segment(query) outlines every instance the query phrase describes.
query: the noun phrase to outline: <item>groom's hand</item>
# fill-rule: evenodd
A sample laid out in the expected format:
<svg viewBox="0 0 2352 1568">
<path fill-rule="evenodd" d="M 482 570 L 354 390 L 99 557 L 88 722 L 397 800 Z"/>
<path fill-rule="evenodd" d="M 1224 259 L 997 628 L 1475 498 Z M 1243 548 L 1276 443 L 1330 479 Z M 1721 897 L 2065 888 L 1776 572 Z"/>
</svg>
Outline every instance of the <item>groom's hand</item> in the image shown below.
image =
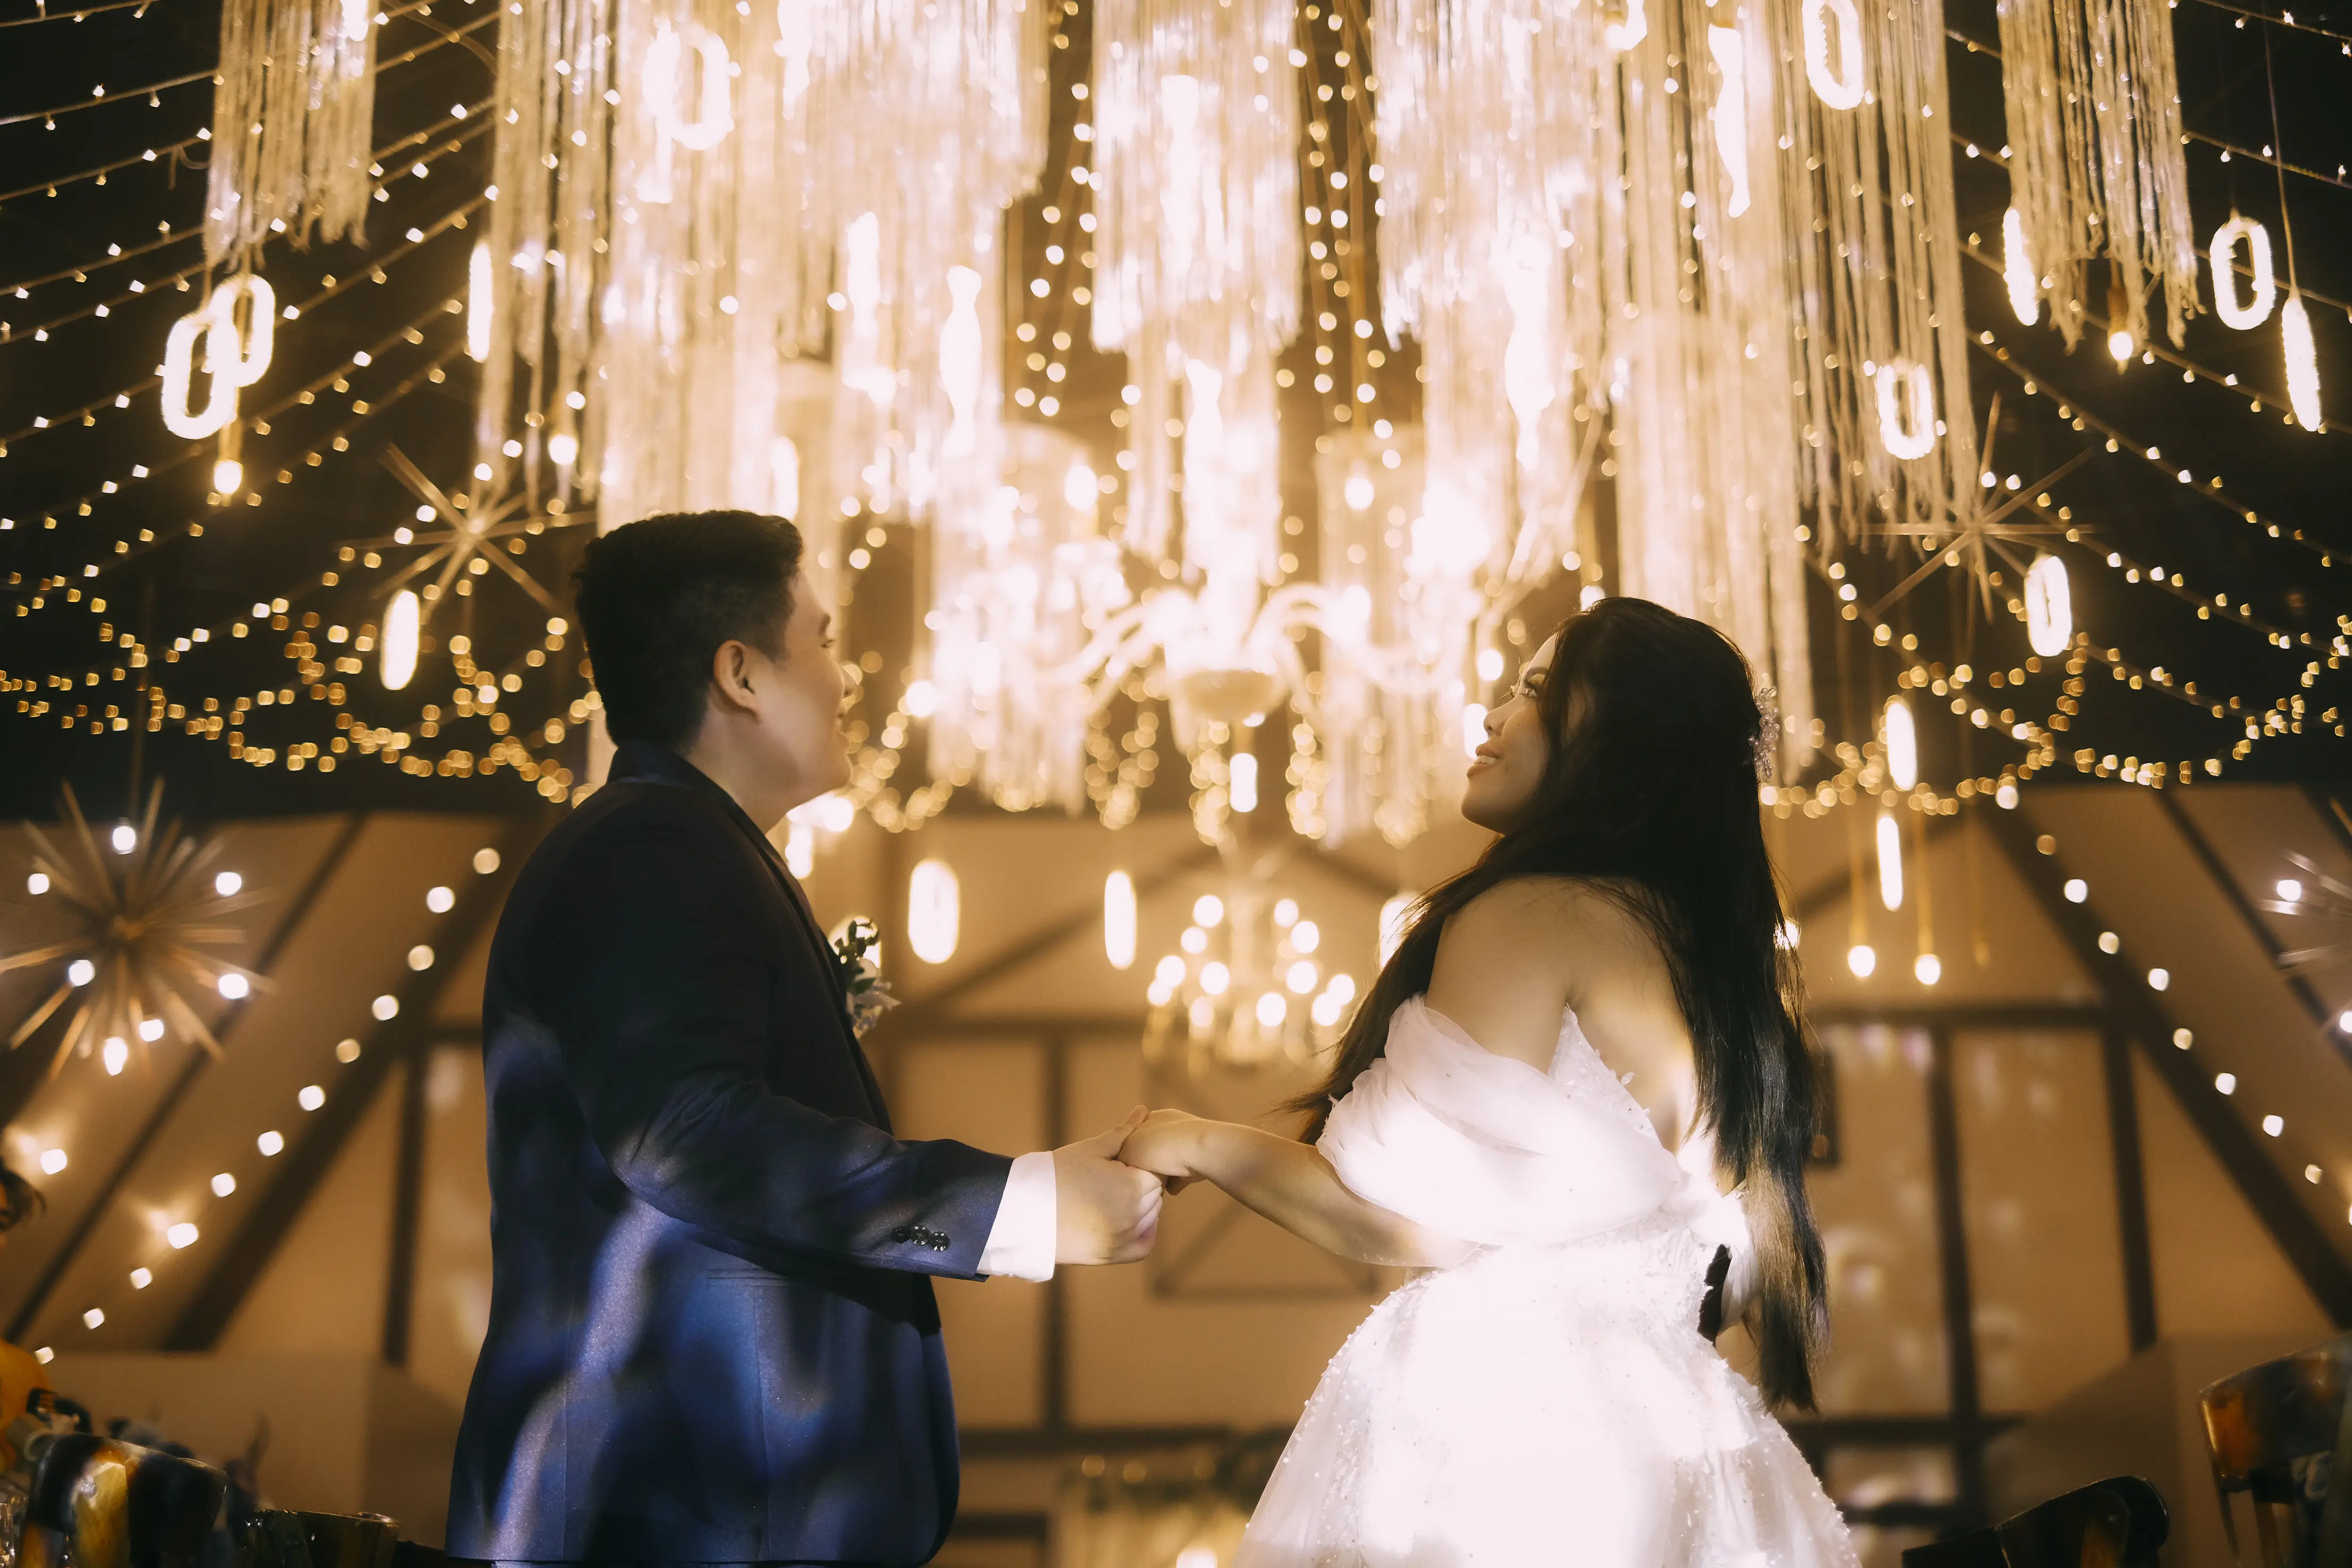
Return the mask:
<svg viewBox="0 0 2352 1568">
<path fill-rule="evenodd" d="M 1147 1109 L 1139 1105 L 1118 1127 L 1053 1152 L 1056 1188 L 1056 1263 L 1089 1265 L 1136 1261 L 1150 1254 L 1155 1239 L 1162 1193 L 1159 1177 L 1119 1163 L 1117 1156 L 1127 1138 L 1147 1118 Z"/>
</svg>

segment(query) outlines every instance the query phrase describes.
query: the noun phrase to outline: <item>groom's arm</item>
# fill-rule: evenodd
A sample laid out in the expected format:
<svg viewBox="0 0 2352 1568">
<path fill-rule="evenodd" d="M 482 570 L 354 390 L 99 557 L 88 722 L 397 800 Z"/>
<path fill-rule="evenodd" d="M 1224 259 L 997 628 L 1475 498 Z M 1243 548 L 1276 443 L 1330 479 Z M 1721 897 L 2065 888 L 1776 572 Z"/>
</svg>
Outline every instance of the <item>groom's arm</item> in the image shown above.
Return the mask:
<svg viewBox="0 0 2352 1568">
<path fill-rule="evenodd" d="M 638 808 L 610 820 L 581 846 L 548 900 L 535 946 L 536 1008 L 554 1034 L 590 1134 L 615 1173 L 641 1200 L 685 1223 L 758 1249 L 838 1263 L 962 1278 L 980 1274 L 1014 1162 L 952 1141 L 902 1142 L 861 1121 L 827 1115 L 769 1089 L 762 1068 L 778 965 L 758 884 L 737 848 L 693 813 Z M 1009 1235 L 1034 1248 L 1036 1197 L 1033 1162 Z M 813 1010 L 833 1006 L 829 993 L 794 1000 Z"/>
</svg>

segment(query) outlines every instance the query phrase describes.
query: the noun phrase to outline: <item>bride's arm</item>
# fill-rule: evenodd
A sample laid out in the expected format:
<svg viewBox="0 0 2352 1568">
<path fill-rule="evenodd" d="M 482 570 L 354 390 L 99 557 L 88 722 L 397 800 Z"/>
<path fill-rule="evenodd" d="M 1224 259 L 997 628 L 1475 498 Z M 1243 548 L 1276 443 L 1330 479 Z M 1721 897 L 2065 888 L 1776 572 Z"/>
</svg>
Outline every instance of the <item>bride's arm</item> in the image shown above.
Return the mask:
<svg viewBox="0 0 2352 1568">
<path fill-rule="evenodd" d="M 1245 1206 L 1317 1246 L 1363 1262 L 1413 1267 L 1445 1266 L 1458 1261 L 1473 1249 L 1469 1244 L 1439 1234 L 1356 1195 L 1341 1182 L 1329 1162 L 1314 1147 L 1248 1126 L 1197 1118 L 1180 1111 L 1158 1110 L 1129 1140 L 1118 1157 L 1126 1163 L 1179 1181 L 1210 1180 Z"/>
</svg>

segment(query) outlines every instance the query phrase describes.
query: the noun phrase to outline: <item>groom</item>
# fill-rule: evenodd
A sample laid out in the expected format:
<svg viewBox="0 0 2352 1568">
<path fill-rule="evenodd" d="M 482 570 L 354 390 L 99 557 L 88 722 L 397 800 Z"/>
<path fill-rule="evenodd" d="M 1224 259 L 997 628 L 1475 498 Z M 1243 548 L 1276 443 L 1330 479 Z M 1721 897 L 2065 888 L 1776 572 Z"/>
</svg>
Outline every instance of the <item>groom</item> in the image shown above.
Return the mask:
<svg viewBox="0 0 2352 1568">
<path fill-rule="evenodd" d="M 514 886 L 491 949 L 483 1013 L 495 1262 L 490 1319 L 457 1441 L 446 1550 L 456 1558 L 527 1562 L 917 1564 L 938 1551 L 956 1510 L 958 1440 L 930 1276 L 1049 1278 L 1055 1264 L 1129 1262 L 1150 1250 L 1161 1196 L 1158 1179 L 1115 1162 L 1127 1129 L 1013 1160 L 950 1141 L 899 1142 L 848 1018 L 839 968 L 803 892 L 765 837 L 791 808 L 847 782 L 830 612 L 800 572 L 802 539 L 789 521 L 732 511 L 636 521 L 591 543 L 579 579 L 579 612 L 616 754 L 607 782 L 543 842 Z"/>
</svg>

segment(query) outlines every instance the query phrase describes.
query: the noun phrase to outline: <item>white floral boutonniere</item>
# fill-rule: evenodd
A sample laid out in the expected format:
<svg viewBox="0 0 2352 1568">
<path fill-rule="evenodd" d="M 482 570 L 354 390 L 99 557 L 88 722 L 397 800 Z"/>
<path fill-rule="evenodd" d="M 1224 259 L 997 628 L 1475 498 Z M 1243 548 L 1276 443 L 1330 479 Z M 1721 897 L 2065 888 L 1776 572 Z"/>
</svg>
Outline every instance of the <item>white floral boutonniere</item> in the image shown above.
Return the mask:
<svg viewBox="0 0 2352 1568">
<path fill-rule="evenodd" d="M 833 951 L 846 997 L 855 1036 L 863 1038 L 886 1012 L 899 1003 L 881 977 L 878 963 L 879 930 L 871 921 L 853 916 L 837 927 L 832 938 Z"/>
</svg>

